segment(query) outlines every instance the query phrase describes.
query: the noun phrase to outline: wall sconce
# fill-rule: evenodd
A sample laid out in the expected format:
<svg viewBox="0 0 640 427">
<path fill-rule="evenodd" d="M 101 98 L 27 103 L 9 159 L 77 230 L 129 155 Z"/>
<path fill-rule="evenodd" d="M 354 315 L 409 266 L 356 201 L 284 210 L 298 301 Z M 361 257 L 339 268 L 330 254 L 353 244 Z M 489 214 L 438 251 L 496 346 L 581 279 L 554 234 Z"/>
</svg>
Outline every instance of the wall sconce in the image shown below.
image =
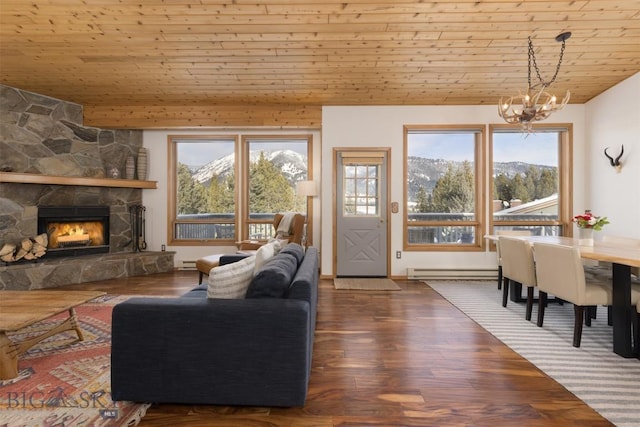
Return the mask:
<svg viewBox="0 0 640 427">
<path fill-rule="evenodd" d="M 610 147 L 605 147 L 604 152 L 605 156 L 609 159 L 610 165 L 615 168 L 617 173 L 620 173 L 622 167 L 622 163 L 620 160 L 624 152 L 624 145 L 621 145 L 621 149 L 620 153 L 615 159 L 607 153 L 607 149 Z"/>
</svg>

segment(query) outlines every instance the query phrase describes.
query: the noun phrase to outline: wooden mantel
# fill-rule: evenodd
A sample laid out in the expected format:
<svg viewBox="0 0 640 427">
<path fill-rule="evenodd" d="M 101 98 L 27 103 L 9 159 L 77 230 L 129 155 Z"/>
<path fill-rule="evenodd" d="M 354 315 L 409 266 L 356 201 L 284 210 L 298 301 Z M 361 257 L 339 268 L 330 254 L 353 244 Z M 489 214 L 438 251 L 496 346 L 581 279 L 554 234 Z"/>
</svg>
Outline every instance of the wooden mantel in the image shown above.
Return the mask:
<svg viewBox="0 0 640 427">
<path fill-rule="evenodd" d="M 103 187 L 128 188 L 153 189 L 157 189 L 157 181 L 151 181 L 133 180 L 104 178 L 57 176 L 38 174 L 7 172 L 0 172 L 0 182 L 13 183 L 35 184 L 54 185 L 86 186 Z"/>
</svg>

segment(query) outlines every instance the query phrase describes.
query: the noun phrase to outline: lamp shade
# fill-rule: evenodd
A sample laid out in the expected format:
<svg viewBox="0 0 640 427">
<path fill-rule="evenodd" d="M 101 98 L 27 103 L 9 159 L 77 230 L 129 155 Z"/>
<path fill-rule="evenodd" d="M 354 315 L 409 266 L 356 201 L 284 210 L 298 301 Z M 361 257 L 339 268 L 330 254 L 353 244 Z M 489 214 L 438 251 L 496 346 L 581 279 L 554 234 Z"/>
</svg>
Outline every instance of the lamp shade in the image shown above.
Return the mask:
<svg viewBox="0 0 640 427">
<path fill-rule="evenodd" d="M 300 181 L 296 183 L 296 194 L 299 196 L 303 196 L 310 197 L 317 196 L 317 187 L 315 181 Z"/>
</svg>

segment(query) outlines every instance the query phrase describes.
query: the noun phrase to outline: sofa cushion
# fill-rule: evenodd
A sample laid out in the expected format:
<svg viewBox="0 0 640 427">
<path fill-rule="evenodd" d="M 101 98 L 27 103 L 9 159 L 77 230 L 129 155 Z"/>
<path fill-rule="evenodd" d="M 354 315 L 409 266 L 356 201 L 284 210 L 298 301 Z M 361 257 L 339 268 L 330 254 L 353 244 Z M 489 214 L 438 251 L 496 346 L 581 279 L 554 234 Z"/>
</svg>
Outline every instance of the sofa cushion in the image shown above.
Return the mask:
<svg viewBox="0 0 640 427">
<path fill-rule="evenodd" d="M 254 271 L 254 275 L 257 274 L 264 264 L 276 254 L 276 248 L 278 245 L 278 243 L 274 241 L 266 244 L 260 247 L 255 254 L 256 258 Z"/>
<path fill-rule="evenodd" d="M 254 275 L 254 269 L 256 256 L 249 256 L 237 262 L 212 268 L 209 275 L 207 293 L 208 298 L 218 298 L 225 299 L 244 298 L 248 287 Z"/>
<path fill-rule="evenodd" d="M 280 253 L 285 253 L 293 255 L 295 257 L 297 265 L 299 266 L 303 259 L 305 255 L 304 248 L 300 244 L 294 243 L 290 243 L 281 249 Z"/>
<path fill-rule="evenodd" d="M 208 290 L 208 283 L 203 283 L 194 288 L 190 290 L 186 293 L 181 296 L 181 298 L 206 298 Z"/>
<path fill-rule="evenodd" d="M 245 298 L 284 298 L 297 269 L 297 263 L 295 257 L 290 254 L 279 253 L 268 261 L 257 273 L 250 282 Z"/>
</svg>

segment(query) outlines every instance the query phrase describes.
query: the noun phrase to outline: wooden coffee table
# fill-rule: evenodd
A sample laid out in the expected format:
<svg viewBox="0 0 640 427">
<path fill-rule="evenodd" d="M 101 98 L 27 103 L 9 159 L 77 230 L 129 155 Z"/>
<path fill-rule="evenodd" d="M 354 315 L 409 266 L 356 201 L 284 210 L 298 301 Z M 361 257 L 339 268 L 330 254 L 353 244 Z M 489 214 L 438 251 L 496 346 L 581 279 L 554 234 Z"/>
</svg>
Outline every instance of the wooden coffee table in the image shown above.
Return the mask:
<svg viewBox="0 0 640 427">
<path fill-rule="evenodd" d="M 84 338 L 77 322 L 77 318 L 74 307 L 105 294 L 105 292 L 91 291 L 60 291 L 34 290 L 32 291 L 0 291 L 0 380 L 10 379 L 18 376 L 18 357 L 34 345 L 51 336 L 69 330 L 75 330 L 81 342 Z M 69 317 L 47 332 L 27 340 L 15 343 L 7 336 L 7 332 L 14 332 L 65 311 L 69 311 Z"/>
</svg>

